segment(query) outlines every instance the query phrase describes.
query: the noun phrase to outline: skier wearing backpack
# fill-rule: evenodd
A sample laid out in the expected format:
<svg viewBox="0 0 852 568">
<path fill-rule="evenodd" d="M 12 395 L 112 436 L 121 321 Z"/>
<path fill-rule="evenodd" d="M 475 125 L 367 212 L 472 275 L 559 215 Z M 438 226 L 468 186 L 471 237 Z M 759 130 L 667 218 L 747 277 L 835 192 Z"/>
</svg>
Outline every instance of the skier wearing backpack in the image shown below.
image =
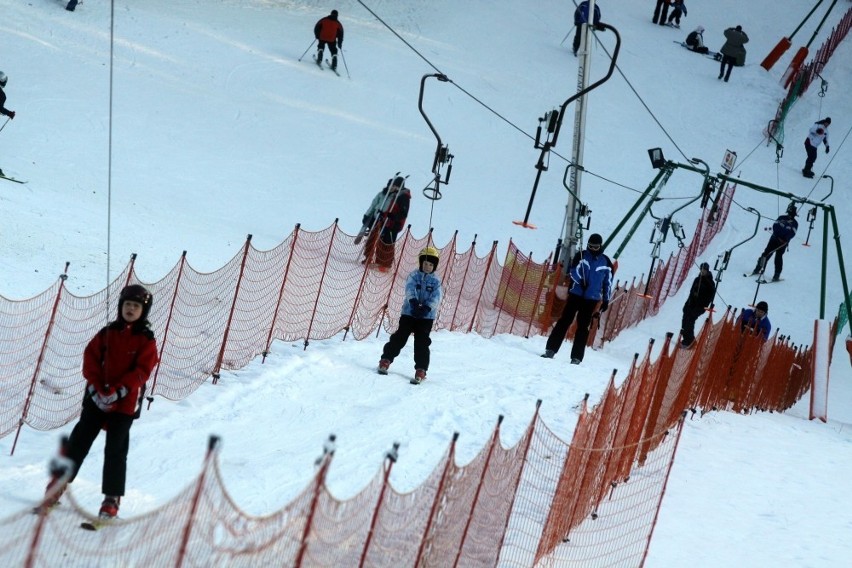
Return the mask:
<svg viewBox="0 0 852 568">
<path fill-rule="evenodd" d="M 409 209 L 411 197 L 410 190 L 404 186 L 405 178 L 398 175 L 387 183 L 389 184 L 376 195 L 362 218 L 362 234 L 369 233 L 364 249 L 364 264 L 371 264 L 375 258 L 380 270 L 387 270 L 392 266 L 394 255 L 394 244 L 400 232 L 404 229 Z M 361 242 L 357 237 L 355 242 Z"/>
</svg>

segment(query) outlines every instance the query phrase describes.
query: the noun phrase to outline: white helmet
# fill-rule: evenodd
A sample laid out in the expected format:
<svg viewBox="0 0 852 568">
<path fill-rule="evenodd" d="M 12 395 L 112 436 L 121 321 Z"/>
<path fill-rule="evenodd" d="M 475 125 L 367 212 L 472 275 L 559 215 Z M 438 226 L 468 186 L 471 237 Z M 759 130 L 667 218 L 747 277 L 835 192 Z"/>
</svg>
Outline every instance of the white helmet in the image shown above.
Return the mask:
<svg viewBox="0 0 852 568">
<path fill-rule="evenodd" d="M 4 72 L 0 71 L 0 86 L 4 86 L 3 87 L 7 84 L 8 78 L 6 74 Z"/>
</svg>

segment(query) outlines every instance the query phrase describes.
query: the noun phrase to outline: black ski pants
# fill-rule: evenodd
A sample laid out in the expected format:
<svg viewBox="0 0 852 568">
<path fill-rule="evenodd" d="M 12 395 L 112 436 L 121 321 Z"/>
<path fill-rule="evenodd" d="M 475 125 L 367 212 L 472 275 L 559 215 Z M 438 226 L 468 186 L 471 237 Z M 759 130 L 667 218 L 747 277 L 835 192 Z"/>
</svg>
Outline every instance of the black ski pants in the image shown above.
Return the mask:
<svg viewBox="0 0 852 568">
<path fill-rule="evenodd" d="M 787 248 L 787 242 L 772 235 L 766 247 L 761 256 L 764 258 L 764 263 L 768 263 L 769 259 L 775 254 L 774 265 L 775 271 L 774 276 L 779 277 L 783 268 L 783 256 Z"/>
<path fill-rule="evenodd" d="M 66 448 L 67 456 L 75 465 L 69 481 L 73 481 L 102 428 L 106 428 L 106 437 L 102 478 L 102 491 L 104 495 L 123 497 L 125 490 L 127 457 L 129 449 L 129 432 L 134 420 L 133 416 L 114 412 L 110 413 L 103 413 L 86 393 L 80 418 L 72 431 Z"/>
<path fill-rule="evenodd" d="M 736 61 L 735 57 L 723 54 L 722 56 L 720 68 L 719 79 L 722 79 L 724 76 L 724 81 L 727 82 L 730 76 L 734 65 Z"/>
<path fill-rule="evenodd" d="M 656 24 L 665 25 L 667 21 L 668 12 L 669 8 L 669 0 L 657 0 L 653 16 L 653 23 Z"/>
<path fill-rule="evenodd" d="M 546 348 L 556 353 L 564 342 L 567 331 L 576 316 L 577 322 L 576 330 L 572 347 L 571 358 L 582 361 L 584 355 L 593 313 L 598 301 L 586 299 L 580 296 L 569 294 L 561 316 L 554 326 L 546 343 Z"/>
<path fill-rule="evenodd" d="M 704 313 L 705 309 L 699 306 L 692 306 L 686 303 L 683 308 L 683 313 L 681 331 L 681 339 L 682 343 L 688 346 L 695 340 L 695 325 L 698 318 Z"/>
<path fill-rule="evenodd" d="M 318 40 L 318 44 L 317 59 L 321 62 L 323 58 L 324 48 L 327 45 L 333 60 L 332 63 L 336 64 L 336 60 L 338 49 L 335 41 L 329 42 Z"/>
<path fill-rule="evenodd" d="M 429 319 L 420 319 L 405 315 L 401 315 L 399 322 L 398 329 L 392 334 L 383 349 L 382 359 L 393 361 L 399 354 L 407 342 L 410 335 L 414 333 L 414 357 L 415 369 L 428 370 L 430 361 L 430 348 L 431 342 L 430 333 L 435 320 Z"/>
<path fill-rule="evenodd" d="M 817 148 L 811 145 L 810 141 L 806 137 L 804 144 L 806 151 L 807 156 L 804 171 L 812 172 L 812 168 L 817 158 Z"/>
</svg>

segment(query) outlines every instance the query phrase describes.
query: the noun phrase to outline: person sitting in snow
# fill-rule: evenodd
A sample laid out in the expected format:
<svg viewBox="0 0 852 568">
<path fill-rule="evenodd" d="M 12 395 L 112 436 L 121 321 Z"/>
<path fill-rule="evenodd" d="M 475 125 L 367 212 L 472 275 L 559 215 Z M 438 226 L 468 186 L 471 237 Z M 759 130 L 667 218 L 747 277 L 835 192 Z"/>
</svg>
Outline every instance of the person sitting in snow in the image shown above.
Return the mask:
<svg viewBox="0 0 852 568">
<path fill-rule="evenodd" d="M 705 29 L 703 26 L 699 25 L 696 29 L 689 33 L 685 41 L 687 48 L 697 53 L 705 54 L 709 53 L 709 49 L 704 45 L 703 36 Z"/>
<path fill-rule="evenodd" d="M 418 384 L 424 380 L 430 364 L 430 348 L 431 340 L 429 336 L 438 313 L 438 309 L 442 296 L 442 287 L 440 279 L 434 274 L 439 262 L 439 251 L 430 245 L 420 251 L 418 258 L 418 268 L 411 272 L 406 279 L 405 292 L 398 327 L 384 346 L 377 372 L 382 375 L 387 375 L 389 367 L 406 344 L 410 335 L 414 334 L 414 352 L 415 376 L 412 382 Z"/>
<path fill-rule="evenodd" d="M 768 315 L 768 304 L 764 301 L 759 301 L 753 309 L 749 308 L 743 309 L 736 322 L 740 325 L 740 329 L 743 333 L 747 331 L 760 335 L 765 342 L 768 339 L 772 328 Z"/>
</svg>

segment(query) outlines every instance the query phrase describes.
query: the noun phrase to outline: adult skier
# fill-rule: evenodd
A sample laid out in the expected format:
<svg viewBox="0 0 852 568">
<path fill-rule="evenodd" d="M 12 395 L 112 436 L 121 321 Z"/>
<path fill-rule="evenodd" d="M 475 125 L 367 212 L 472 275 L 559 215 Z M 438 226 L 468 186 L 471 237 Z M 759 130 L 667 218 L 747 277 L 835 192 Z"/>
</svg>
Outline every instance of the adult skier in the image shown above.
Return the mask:
<svg viewBox="0 0 852 568">
<path fill-rule="evenodd" d="M 815 174 L 811 169 L 817 157 L 817 149 L 821 143 L 825 145 L 825 154 L 829 153 L 830 150 L 828 138 L 828 127 L 831 123 L 831 118 L 827 117 L 814 123 L 809 132 L 804 142 L 807 156 L 805 166 L 802 171 L 803 176 L 807 178 L 813 178 Z"/>
<path fill-rule="evenodd" d="M 590 326 L 595 308 L 601 302 L 599 312 L 605 312 L 608 308 L 611 292 L 613 266 L 610 258 L 603 253 L 603 241 L 600 234 L 595 233 L 588 238 L 586 250 L 576 252 L 569 269 L 569 274 L 572 285 L 568 293 L 568 297 L 562 315 L 554 326 L 547 341 L 545 353 L 540 357 L 553 358 L 563 343 L 568 330 L 576 315 L 577 323 L 571 354 L 571 364 L 580 364 L 583 359 Z"/>
<path fill-rule="evenodd" d="M 410 205 L 411 195 L 410 190 L 404 186 L 405 179 L 398 175 L 391 180 L 385 188 L 376 195 L 362 219 L 363 227 L 361 233 L 370 232 L 364 248 L 364 264 L 370 264 L 375 260 L 381 270 L 389 269 L 392 265 L 394 257 L 394 244 L 400 232 L 404 229 Z"/>
<path fill-rule="evenodd" d="M 798 223 L 795 218 L 797 215 L 797 210 L 794 203 L 790 203 L 787 208 L 786 212 L 777 218 L 772 227 L 772 234 L 765 249 L 758 260 L 752 275 L 756 275 L 763 272 L 768 261 L 775 254 L 773 282 L 779 281 L 783 267 L 783 255 L 786 251 L 789 243 L 796 234 L 798 227 Z"/>
<path fill-rule="evenodd" d="M 342 49 L 342 45 L 344 37 L 344 29 L 342 25 L 338 20 L 338 10 L 332 10 L 329 15 L 321 19 L 315 24 L 314 31 L 315 38 L 318 42 L 318 49 L 316 57 L 316 61 L 317 65 L 321 66 L 323 60 L 324 48 L 327 44 L 331 55 L 331 69 L 336 71 L 337 63 L 337 56 L 338 48 Z"/>
<path fill-rule="evenodd" d="M 4 89 L 7 83 L 8 79 L 7 75 L 0 70 L 0 114 L 7 116 L 10 119 L 15 119 L 16 112 L 5 108 L 5 104 L 7 97 L 5 93 Z M 0 170 L 0 175 L 4 175 L 1 168 Z"/>
<path fill-rule="evenodd" d="M 583 25 L 589 23 L 589 0 L 584 0 L 576 7 L 574 14 L 575 34 L 573 42 L 573 55 L 577 56 L 582 34 Z M 595 2 L 593 23 L 596 27 L 600 23 L 601 13 L 598 2 Z"/>
<path fill-rule="evenodd" d="M 695 339 L 694 330 L 696 321 L 712 303 L 715 296 L 716 287 L 708 262 L 700 264 L 700 273 L 694 280 L 691 286 L 689 294 L 683 308 L 683 312 L 681 332 L 681 346 L 687 348 L 691 346 Z"/>
</svg>

